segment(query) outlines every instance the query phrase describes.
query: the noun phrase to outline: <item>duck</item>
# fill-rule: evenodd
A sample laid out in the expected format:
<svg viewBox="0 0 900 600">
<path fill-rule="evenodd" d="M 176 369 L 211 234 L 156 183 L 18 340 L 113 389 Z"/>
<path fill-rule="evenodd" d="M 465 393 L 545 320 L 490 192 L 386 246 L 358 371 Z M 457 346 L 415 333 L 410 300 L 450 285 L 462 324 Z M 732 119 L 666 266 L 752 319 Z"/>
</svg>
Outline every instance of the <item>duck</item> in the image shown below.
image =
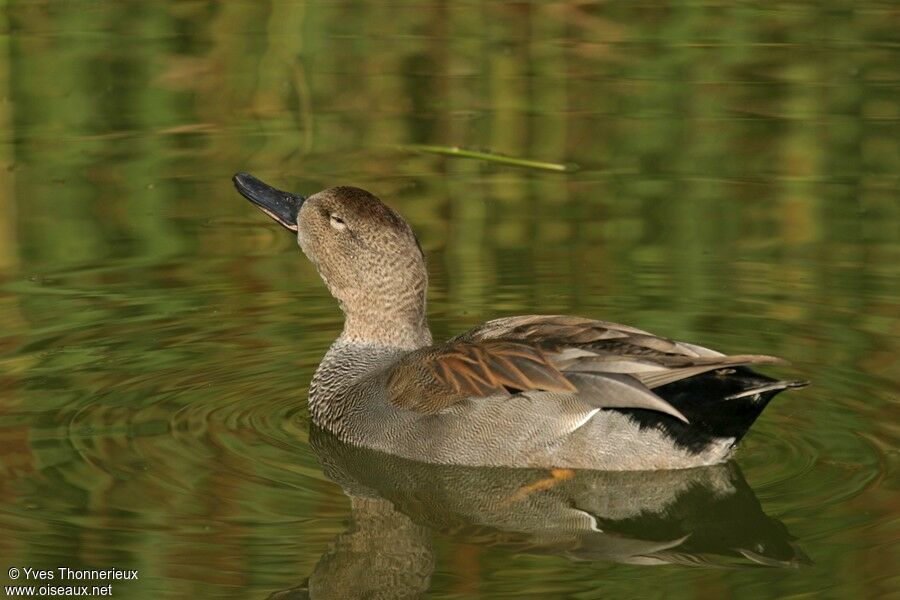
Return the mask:
<svg viewBox="0 0 900 600">
<path fill-rule="evenodd" d="M 407 220 L 375 195 L 357 187 L 337 186 L 306 196 L 280 190 L 243 171 L 232 178 L 237 192 L 294 235 L 344 314 L 343 329 L 321 360 L 307 389 L 310 421 L 346 443 L 426 463 L 527 468 L 615 470 L 661 470 L 690 468 L 725 462 L 771 399 L 784 390 L 807 386 L 807 380 L 776 380 L 753 370 L 753 366 L 786 364 L 778 357 L 756 354 L 725 354 L 699 345 L 658 336 L 638 328 L 607 321 L 567 315 L 526 315 L 495 318 L 439 344 L 433 341 L 425 312 L 428 277 L 423 249 Z"/>
</svg>

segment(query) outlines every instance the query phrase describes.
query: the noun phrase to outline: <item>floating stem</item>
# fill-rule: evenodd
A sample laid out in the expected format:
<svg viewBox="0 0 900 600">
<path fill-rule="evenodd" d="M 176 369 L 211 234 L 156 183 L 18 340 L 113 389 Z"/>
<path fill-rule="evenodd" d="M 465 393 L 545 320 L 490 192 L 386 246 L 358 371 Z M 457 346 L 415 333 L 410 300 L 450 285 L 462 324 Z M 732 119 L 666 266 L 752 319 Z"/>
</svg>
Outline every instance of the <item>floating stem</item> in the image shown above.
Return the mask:
<svg viewBox="0 0 900 600">
<path fill-rule="evenodd" d="M 453 146 L 411 144 L 407 145 L 400 145 L 398 148 L 404 151 L 422 153 L 426 153 L 473 159 L 527 168 L 563 172 L 569 172 L 577 170 L 577 165 L 560 163 L 555 163 L 508 156 L 491 152 L 469 150 Z"/>
</svg>

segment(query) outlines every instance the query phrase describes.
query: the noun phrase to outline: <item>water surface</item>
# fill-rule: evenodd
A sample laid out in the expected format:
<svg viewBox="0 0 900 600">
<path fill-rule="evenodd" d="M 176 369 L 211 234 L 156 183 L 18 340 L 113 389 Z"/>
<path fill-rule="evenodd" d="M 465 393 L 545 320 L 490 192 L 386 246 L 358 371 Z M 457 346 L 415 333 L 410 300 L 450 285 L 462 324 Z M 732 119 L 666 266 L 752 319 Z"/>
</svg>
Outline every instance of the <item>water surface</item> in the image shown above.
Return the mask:
<svg viewBox="0 0 900 600">
<path fill-rule="evenodd" d="M 897 495 L 900 322 L 900 20 L 892 2 L 629 4 L 552 3 L 140 2 L 5 2 L 0 20 L 0 492 L 0 574 L 10 566 L 138 569 L 139 581 L 115 583 L 113 595 L 130 598 L 354 596 L 362 586 L 388 580 L 387 590 L 430 597 L 888 597 L 900 588 Z M 431 326 L 439 339 L 496 316 L 536 312 L 576 314 L 617 321 L 731 352 L 776 353 L 794 364 L 771 373 L 813 380 L 813 387 L 777 398 L 750 433 L 732 464 L 693 474 L 623 477 L 590 473 L 541 488 L 548 474 L 435 470 L 364 455 L 310 438 L 305 386 L 342 322 L 337 307 L 290 237 L 235 193 L 229 179 L 239 169 L 303 194 L 341 183 L 366 187 L 404 213 L 417 232 L 429 259 Z M 410 144 L 459 146 L 572 165 L 573 172 L 547 172 L 409 151 Z M 491 503 L 467 491 L 497 489 Z"/>
</svg>

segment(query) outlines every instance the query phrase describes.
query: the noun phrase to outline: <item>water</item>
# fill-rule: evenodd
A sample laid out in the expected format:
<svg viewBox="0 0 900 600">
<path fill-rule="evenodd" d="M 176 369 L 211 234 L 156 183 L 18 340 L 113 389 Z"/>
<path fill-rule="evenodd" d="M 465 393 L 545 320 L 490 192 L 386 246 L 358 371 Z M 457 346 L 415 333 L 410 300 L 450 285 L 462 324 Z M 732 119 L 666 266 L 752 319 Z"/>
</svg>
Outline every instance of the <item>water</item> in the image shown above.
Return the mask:
<svg viewBox="0 0 900 600">
<path fill-rule="evenodd" d="M 895 597 L 900 586 L 897 503 L 900 240 L 900 57 L 896 9 L 891 3 L 861 2 L 766 4 L 591 4 L 206 2 L 7 2 L 0 23 L 0 400 L 0 569 L 6 586 L 7 568 L 138 569 L 139 580 L 113 582 L 113 596 L 133 598 L 353 597 L 367 589 L 431 597 Z M 781 396 L 765 412 L 730 465 L 691 473 L 644 475 L 583 474 L 554 481 L 549 473 L 435 469 L 343 448 L 310 431 L 304 396 L 312 372 L 341 325 L 337 307 L 289 236 L 234 193 L 229 176 L 241 169 L 299 193 L 348 183 L 373 190 L 409 218 L 429 258 L 431 327 L 439 339 L 496 316 L 535 312 L 568 313 L 613 320 L 728 351 L 770 353 L 790 358 L 793 366 L 769 372 L 814 381 L 811 388 Z M 409 143 L 457 146 L 579 166 L 573 173 L 546 172 L 408 151 Z"/>
</svg>

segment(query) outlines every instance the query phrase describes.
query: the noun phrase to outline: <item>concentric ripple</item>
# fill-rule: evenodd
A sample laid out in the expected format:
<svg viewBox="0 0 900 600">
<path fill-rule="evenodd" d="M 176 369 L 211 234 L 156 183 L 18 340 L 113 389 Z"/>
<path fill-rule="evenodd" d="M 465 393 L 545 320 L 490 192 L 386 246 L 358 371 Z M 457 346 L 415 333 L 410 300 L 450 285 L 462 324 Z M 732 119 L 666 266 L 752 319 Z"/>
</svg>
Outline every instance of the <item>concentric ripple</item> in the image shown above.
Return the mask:
<svg viewBox="0 0 900 600">
<path fill-rule="evenodd" d="M 38 477 L 25 479 L 18 503 L 3 505 L 4 518 L 59 518 L 64 512 L 73 523 L 91 519 L 61 508 L 73 505 L 123 527 L 166 527 L 207 521 L 209 515 L 199 498 L 210 497 L 230 510 L 211 519 L 273 523 L 298 519 L 313 487 L 335 491 L 320 472 L 306 444 L 306 385 L 338 322 L 310 314 L 312 326 L 294 337 L 283 321 L 295 319 L 296 297 L 276 290 L 254 289 L 245 302 L 215 271 L 228 265 L 214 263 L 207 284 L 173 287 L 184 267 L 174 262 L 129 270 L 127 277 L 109 265 L 56 274 L 10 285 L 36 314 L 27 342 L 2 362 L 12 382 L 14 411 L 0 415 L 7 438 L 24 440 L 20 447 L 7 446 L 4 463 L 25 465 Z M 84 315 L 83 321 L 62 329 L 48 319 L 42 324 L 42 306 L 52 299 L 54 309 Z M 174 504 L 182 504 L 181 519 L 162 519 Z M 93 291 L 98 278 L 106 282 L 104 294 Z M 273 508 L 268 502 L 292 506 L 288 511 Z M 264 496 L 267 502 L 249 501 Z"/>
</svg>

